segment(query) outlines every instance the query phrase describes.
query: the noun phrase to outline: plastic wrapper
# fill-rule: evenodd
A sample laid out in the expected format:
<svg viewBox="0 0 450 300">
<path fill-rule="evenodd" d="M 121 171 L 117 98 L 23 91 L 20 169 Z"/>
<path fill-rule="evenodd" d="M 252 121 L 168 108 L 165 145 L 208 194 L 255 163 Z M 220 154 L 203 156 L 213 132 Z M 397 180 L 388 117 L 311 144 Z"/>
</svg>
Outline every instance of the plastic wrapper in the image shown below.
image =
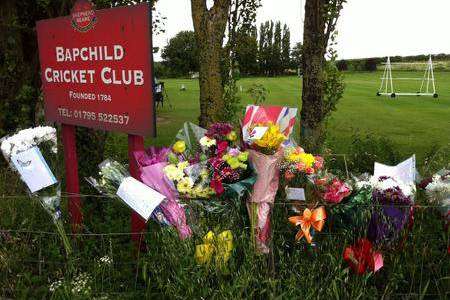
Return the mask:
<svg viewBox="0 0 450 300">
<path fill-rule="evenodd" d="M 257 251 L 266 254 L 270 252 L 271 226 L 271 213 L 278 188 L 279 180 L 279 164 L 282 158 L 282 152 L 280 151 L 273 155 L 266 155 L 250 149 L 250 161 L 257 174 L 257 179 L 254 185 L 247 207 L 252 225 L 252 235 L 255 245 Z"/>
<path fill-rule="evenodd" d="M 99 171 L 100 178 L 98 180 L 92 177 L 86 178 L 89 183 L 100 192 L 112 197 L 118 196 L 123 201 L 146 221 L 151 217 L 157 220 L 159 219 L 155 215 L 155 211 L 161 202 L 165 201 L 166 197 L 157 191 L 130 176 L 128 172 L 123 165 L 115 161 L 114 161 L 108 159 L 99 164 L 100 173 Z"/>
<path fill-rule="evenodd" d="M 55 128 L 47 126 L 31 128 L 22 130 L 13 135 L 4 137 L 0 140 L 2 153 L 12 169 L 20 176 L 27 190 L 30 197 L 39 201 L 42 206 L 51 217 L 63 242 L 67 254 L 71 253 L 71 245 L 65 233 L 63 221 L 61 217 L 61 210 L 60 206 L 61 198 L 61 191 L 60 184 L 57 179 L 57 134 Z"/>
<path fill-rule="evenodd" d="M 437 207 L 445 221 L 446 228 L 448 228 L 450 221 L 450 170 L 443 169 L 438 172 L 431 178 L 429 180 L 425 181 L 423 185 L 429 202 Z"/>
<path fill-rule="evenodd" d="M 177 229 L 180 239 L 184 239 L 191 236 L 192 232 L 186 221 L 185 211 L 178 201 L 178 193 L 172 181 L 167 178 L 164 172 L 164 168 L 169 164 L 166 161 L 168 152 L 171 151 L 167 148 L 162 148 L 160 149 L 152 147 L 145 152 L 141 151 L 133 153 L 139 166 L 141 181 L 148 186 L 158 191 L 166 197 L 166 200 L 161 203 L 159 207 L 165 219 L 168 223 Z"/>
<path fill-rule="evenodd" d="M 277 191 L 279 182 L 280 164 L 283 157 L 282 143 L 288 141 L 294 127 L 296 119 L 297 109 L 293 108 L 277 106 L 262 106 L 248 105 L 242 123 L 242 134 L 244 142 L 251 148 L 250 153 L 250 162 L 257 174 L 257 179 L 254 185 L 252 194 L 247 204 L 247 208 L 250 216 L 251 223 L 252 239 L 257 252 L 266 254 L 270 252 L 271 230 L 271 214 Z"/>
</svg>

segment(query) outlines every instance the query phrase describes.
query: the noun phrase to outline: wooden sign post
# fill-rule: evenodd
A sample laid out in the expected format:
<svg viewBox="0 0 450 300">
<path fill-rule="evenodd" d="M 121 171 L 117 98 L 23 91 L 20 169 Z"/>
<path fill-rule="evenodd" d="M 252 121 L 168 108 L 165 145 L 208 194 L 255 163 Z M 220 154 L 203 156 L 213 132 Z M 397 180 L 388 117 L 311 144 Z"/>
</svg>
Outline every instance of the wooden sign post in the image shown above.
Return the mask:
<svg viewBox="0 0 450 300">
<path fill-rule="evenodd" d="M 139 179 L 138 168 L 132 155 L 133 151 L 144 149 L 144 136 L 155 136 L 155 108 L 153 100 L 152 51 L 151 30 L 151 8 L 148 3 L 100 10 L 95 10 L 93 4 L 88 0 L 78 0 L 74 5 L 70 16 L 38 21 L 36 26 L 37 30 L 42 84 L 45 103 L 46 120 L 62 124 L 62 130 L 66 176 L 66 188 L 69 195 L 69 209 L 73 232 L 77 232 L 82 224 L 81 201 L 79 195 L 79 186 L 75 131 L 75 126 L 82 126 L 97 129 L 129 134 L 129 148 L 130 174 Z M 131 219 L 132 232 L 145 232 L 145 221 L 133 213 Z M 142 234 L 132 234 L 133 241 L 139 241 Z"/>
</svg>

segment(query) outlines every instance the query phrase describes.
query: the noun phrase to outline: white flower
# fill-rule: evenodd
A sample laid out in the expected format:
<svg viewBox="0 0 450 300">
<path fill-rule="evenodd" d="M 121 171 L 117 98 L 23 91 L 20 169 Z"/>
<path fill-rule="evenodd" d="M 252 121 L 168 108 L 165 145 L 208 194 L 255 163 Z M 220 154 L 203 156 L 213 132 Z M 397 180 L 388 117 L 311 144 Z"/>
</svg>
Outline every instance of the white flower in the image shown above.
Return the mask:
<svg viewBox="0 0 450 300">
<path fill-rule="evenodd" d="M 25 129 L 20 131 L 16 134 L 9 137 L 4 138 L 1 143 L 1 150 L 6 157 L 9 158 L 13 155 L 24 151 L 43 142 L 48 141 L 52 142 L 52 152 L 57 153 L 57 140 L 56 129 L 52 127 L 48 126 L 40 126 L 38 127 Z"/>
<path fill-rule="evenodd" d="M 76 277 L 72 280 L 71 285 L 72 286 L 71 290 L 72 294 L 79 295 L 89 295 L 91 292 L 91 288 L 90 284 L 91 282 L 91 278 L 89 274 L 85 273 L 81 273 Z"/>
<path fill-rule="evenodd" d="M 112 258 L 106 255 L 107 256 L 104 256 L 99 259 L 99 263 L 106 265 L 112 265 L 113 261 Z"/>
<path fill-rule="evenodd" d="M 206 136 L 204 136 L 199 140 L 201 141 L 199 141 L 202 146 L 205 147 L 209 148 L 210 147 L 214 145 L 216 145 L 216 140 L 214 139 L 212 139 Z"/>
<path fill-rule="evenodd" d="M 398 187 L 402 192 L 405 196 L 409 197 L 414 195 L 416 191 L 416 188 L 414 184 L 408 184 L 404 182 L 397 178 L 391 177 L 387 177 L 382 180 L 377 176 L 372 176 L 366 181 L 360 181 L 356 182 L 357 188 L 370 187 L 377 190 L 383 191 L 394 188 Z"/>
<path fill-rule="evenodd" d="M 49 291 L 53 293 L 57 290 L 63 285 L 63 281 L 61 279 L 56 281 L 55 281 L 50 284 L 49 287 Z"/>
</svg>

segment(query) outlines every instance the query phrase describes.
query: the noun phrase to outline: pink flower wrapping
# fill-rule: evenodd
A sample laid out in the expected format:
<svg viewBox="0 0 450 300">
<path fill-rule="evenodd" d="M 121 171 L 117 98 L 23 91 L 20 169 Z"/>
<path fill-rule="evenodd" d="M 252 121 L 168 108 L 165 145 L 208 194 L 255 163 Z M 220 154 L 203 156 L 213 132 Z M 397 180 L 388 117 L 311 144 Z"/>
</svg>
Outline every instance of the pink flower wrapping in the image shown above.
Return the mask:
<svg viewBox="0 0 450 300">
<path fill-rule="evenodd" d="M 249 150 L 249 158 L 251 163 L 257 174 L 257 179 L 254 185 L 252 194 L 247 204 L 247 207 L 251 220 L 254 213 L 256 216 L 256 221 L 252 229 L 254 231 L 256 250 L 261 253 L 269 253 L 270 250 L 269 245 L 271 237 L 270 230 L 271 223 L 270 218 L 273 205 L 278 188 L 279 180 L 279 164 L 283 156 L 283 152 L 279 151 L 273 155 L 266 155 L 253 150 Z M 253 211 L 255 208 L 257 211 Z"/>
<path fill-rule="evenodd" d="M 192 235 L 191 229 L 187 223 L 185 212 L 181 205 L 178 202 L 178 193 L 172 181 L 167 178 L 163 170 L 168 163 L 166 162 L 159 162 L 151 164 L 152 165 L 143 166 L 142 161 L 146 154 L 141 152 L 142 153 L 134 153 L 140 167 L 140 176 L 143 183 L 155 190 L 164 195 L 168 199 L 159 204 L 161 209 L 168 222 L 177 229 L 180 239 L 186 239 Z"/>
</svg>

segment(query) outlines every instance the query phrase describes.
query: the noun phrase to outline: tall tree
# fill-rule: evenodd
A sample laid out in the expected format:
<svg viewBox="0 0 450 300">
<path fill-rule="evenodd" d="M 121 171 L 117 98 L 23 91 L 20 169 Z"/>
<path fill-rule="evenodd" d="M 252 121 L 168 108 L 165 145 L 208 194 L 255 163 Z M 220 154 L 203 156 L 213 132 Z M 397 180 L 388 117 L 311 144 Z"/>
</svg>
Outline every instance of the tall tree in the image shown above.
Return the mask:
<svg viewBox="0 0 450 300">
<path fill-rule="evenodd" d="M 191 0 L 192 16 L 197 44 L 199 51 L 199 75 L 200 97 L 200 109 L 199 124 L 204 127 L 223 118 L 224 104 L 222 79 L 221 72 L 221 58 L 222 48 L 231 0 L 215 0 L 213 6 L 208 9 L 206 0 Z"/>
<path fill-rule="evenodd" d="M 238 41 L 235 52 L 237 64 L 238 64 L 240 73 L 246 75 L 256 75 L 258 72 L 258 66 L 257 55 L 255 55 L 258 51 L 257 30 L 255 26 L 250 33 L 243 31 L 238 31 Z"/>
<path fill-rule="evenodd" d="M 229 13 L 227 30 L 228 34 L 227 49 L 229 61 L 229 74 L 232 76 L 237 57 L 236 53 L 238 45 L 242 42 L 241 38 L 243 38 L 245 42 L 249 42 L 248 36 L 250 36 L 256 21 L 256 11 L 261 5 L 261 0 L 232 0 Z"/>
<path fill-rule="evenodd" d="M 278 75 L 280 74 L 282 69 L 281 52 L 282 35 L 281 22 L 277 21 L 275 24 L 273 36 L 273 45 L 271 54 L 272 68 L 271 72 L 272 76 Z"/>
<path fill-rule="evenodd" d="M 281 50 L 282 70 L 283 72 L 291 67 L 290 45 L 290 32 L 289 27 L 285 24 L 283 27 L 283 34 L 281 46 Z"/>
<path fill-rule="evenodd" d="M 198 72 L 199 68 L 198 49 L 196 40 L 195 35 L 193 31 L 181 31 L 174 37 L 169 40 L 169 42 L 162 52 L 162 56 L 161 56 L 164 60 L 164 64 L 168 67 L 173 75 L 186 75 L 190 72 Z"/>
<path fill-rule="evenodd" d="M 302 105 L 301 116 L 301 143 L 310 151 L 319 151 L 323 143 L 325 135 L 324 120 L 327 113 L 324 109 L 324 76 L 325 56 L 330 38 L 335 29 L 341 10 L 346 0 L 306 0 L 305 5 L 304 35 L 303 40 L 303 57 L 302 61 L 303 71 Z"/>
<path fill-rule="evenodd" d="M 303 47 L 301 42 L 297 42 L 299 43 L 296 43 L 291 52 L 291 63 L 290 68 L 299 69 L 303 68 L 302 67 L 302 49 Z"/>
<path fill-rule="evenodd" d="M 259 34 L 258 53 L 259 73 L 263 75 L 266 68 L 265 54 L 264 51 L 266 43 L 266 32 L 267 28 L 266 27 L 266 23 L 261 23 L 260 25 Z"/>
</svg>

